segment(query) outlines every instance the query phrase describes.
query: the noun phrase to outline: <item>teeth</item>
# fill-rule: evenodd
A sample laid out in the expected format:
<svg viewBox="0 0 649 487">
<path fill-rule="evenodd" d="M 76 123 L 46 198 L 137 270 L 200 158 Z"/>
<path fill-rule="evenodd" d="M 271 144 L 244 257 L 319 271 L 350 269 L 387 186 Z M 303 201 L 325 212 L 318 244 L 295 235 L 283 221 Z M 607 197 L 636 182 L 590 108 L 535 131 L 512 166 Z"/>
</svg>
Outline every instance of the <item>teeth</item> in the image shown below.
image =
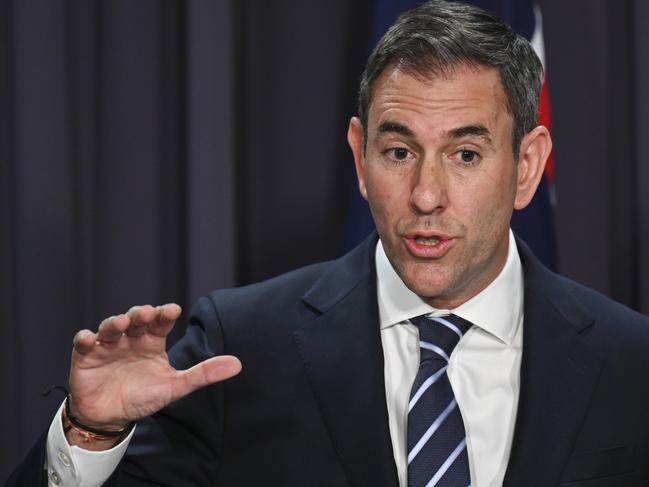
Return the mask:
<svg viewBox="0 0 649 487">
<path fill-rule="evenodd" d="M 439 243 L 440 239 L 437 237 L 431 237 L 427 238 L 423 237 L 418 237 L 414 240 L 419 244 L 425 245 L 429 245 L 433 246 Z"/>
</svg>

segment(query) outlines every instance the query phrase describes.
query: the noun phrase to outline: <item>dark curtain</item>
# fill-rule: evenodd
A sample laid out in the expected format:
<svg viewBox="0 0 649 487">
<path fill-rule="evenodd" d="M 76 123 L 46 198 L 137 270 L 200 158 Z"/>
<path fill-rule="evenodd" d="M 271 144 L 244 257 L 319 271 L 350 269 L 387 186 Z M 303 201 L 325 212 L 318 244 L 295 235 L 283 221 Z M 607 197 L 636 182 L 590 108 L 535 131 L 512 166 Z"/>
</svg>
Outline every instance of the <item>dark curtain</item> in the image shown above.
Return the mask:
<svg viewBox="0 0 649 487">
<path fill-rule="evenodd" d="M 199 295 L 215 288 L 253 282 L 314 261 L 336 257 L 343 247 L 346 207 L 353 182 L 353 163 L 345 142 L 346 124 L 355 109 L 355 92 L 368 46 L 371 1 L 143 0 L 0 0 L 0 341 L 1 373 L 0 429 L 3 433 L 0 460 L 1 482 L 48 424 L 62 397 L 41 398 L 40 392 L 52 383 L 65 384 L 73 334 L 137 303 L 177 301 L 187 309 Z M 649 127 L 649 75 L 643 53 L 649 49 L 649 38 L 644 28 L 649 12 L 643 1 L 584 0 L 560 3 L 543 0 L 549 77 L 554 107 L 560 270 L 646 313 L 649 309 L 649 168 L 647 144 Z"/>
<path fill-rule="evenodd" d="M 235 206 L 233 123 L 233 32 L 230 2 L 129 0 L 93 1 L 18 0 L 2 2 L 0 17 L 2 23 L 0 135 L 1 165 L 1 336 L 2 378 L 0 479 L 4 478 L 47 424 L 61 396 L 42 399 L 40 392 L 51 384 L 66 384 L 72 338 L 77 329 L 96 326 L 103 317 L 126 310 L 133 304 L 175 301 L 187 307 L 202 292 L 236 283 Z"/>
<path fill-rule="evenodd" d="M 649 271 L 648 198 L 646 188 L 649 183 L 648 160 L 643 145 L 647 139 L 649 126 L 647 115 L 647 70 L 645 57 L 649 44 L 644 26 L 649 17 L 645 2 L 632 0 L 616 1 L 597 0 L 573 2 L 542 1 L 551 98 L 553 102 L 554 137 L 556 160 L 557 223 L 559 239 L 559 267 L 561 272 L 645 313 L 649 313 Z"/>
<path fill-rule="evenodd" d="M 631 180 L 632 186 L 628 191 L 632 191 L 636 199 L 633 210 L 634 220 L 632 224 L 636 253 L 632 265 L 635 271 L 634 279 L 631 283 L 636 297 L 635 303 L 637 308 L 644 314 L 649 314 L 649 108 L 649 64 L 646 59 L 649 51 L 649 31 L 646 27 L 649 16 L 649 3 L 643 0 L 634 0 L 631 7 L 631 16 L 630 29 L 633 35 L 630 53 L 632 60 L 633 71 L 632 80 L 633 97 L 631 103 L 633 108 L 631 122 L 633 160 L 635 165 Z"/>
<path fill-rule="evenodd" d="M 349 119 L 355 112 L 355 95 L 369 45 L 368 1 L 303 2 L 292 0 L 277 0 L 272 2 L 257 1 L 237 2 L 237 84 L 238 90 L 236 147 L 241 168 L 238 190 L 238 203 L 241 217 L 238 221 L 239 277 L 245 283 L 259 280 L 311 262 L 333 258 L 341 254 L 348 197 L 353 184 L 353 159 L 345 141 Z"/>
</svg>

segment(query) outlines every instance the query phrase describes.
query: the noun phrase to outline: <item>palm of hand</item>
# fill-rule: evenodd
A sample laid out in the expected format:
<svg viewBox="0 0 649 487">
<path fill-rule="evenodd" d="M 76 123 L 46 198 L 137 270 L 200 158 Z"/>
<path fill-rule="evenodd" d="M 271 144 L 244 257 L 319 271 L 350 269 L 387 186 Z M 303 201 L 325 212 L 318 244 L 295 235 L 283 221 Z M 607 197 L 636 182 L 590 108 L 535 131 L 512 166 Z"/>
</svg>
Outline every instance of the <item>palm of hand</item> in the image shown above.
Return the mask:
<svg viewBox="0 0 649 487">
<path fill-rule="evenodd" d="M 239 372 L 241 365 L 238 359 L 229 356 L 213 357 L 185 371 L 179 371 L 170 366 L 165 349 L 166 339 L 180 313 L 180 309 L 176 304 L 155 308 L 150 306 L 134 307 L 126 314 L 109 318 L 103 321 L 96 334 L 85 329 L 75 336 L 70 381 L 73 414 L 85 424 L 103 429 L 120 429 L 129 423 L 153 414 L 168 404 L 205 385 L 225 379 Z"/>
</svg>

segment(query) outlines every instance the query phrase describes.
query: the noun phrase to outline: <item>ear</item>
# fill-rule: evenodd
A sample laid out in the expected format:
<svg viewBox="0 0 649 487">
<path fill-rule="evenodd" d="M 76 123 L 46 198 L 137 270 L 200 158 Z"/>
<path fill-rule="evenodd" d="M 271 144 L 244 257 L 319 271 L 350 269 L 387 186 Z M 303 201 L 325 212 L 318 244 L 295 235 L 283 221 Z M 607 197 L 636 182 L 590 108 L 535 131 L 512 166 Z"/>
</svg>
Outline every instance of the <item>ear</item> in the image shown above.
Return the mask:
<svg viewBox="0 0 649 487">
<path fill-rule="evenodd" d="M 514 204 L 514 208 L 518 210 L 525 208 L 531 201 L 542 177 L 545 166 L 552 149 L 552 141 L 548 129 L 544 126 L 538 126 L 527 134 L 522 140 L 519 153 L 518 170 L 517 191 Z"/>
<path fill-rule="evenodd" d="M 353 154 L 355 162 L 355 166 L 358 179 L 359 189 L 363 198 L 367 200 L 367 192 L 365 182 L 365 146 L 362 123 L 358 117 L 352 117 L 349 124 L 347 136 L 348 142 Z"/>
</svg>

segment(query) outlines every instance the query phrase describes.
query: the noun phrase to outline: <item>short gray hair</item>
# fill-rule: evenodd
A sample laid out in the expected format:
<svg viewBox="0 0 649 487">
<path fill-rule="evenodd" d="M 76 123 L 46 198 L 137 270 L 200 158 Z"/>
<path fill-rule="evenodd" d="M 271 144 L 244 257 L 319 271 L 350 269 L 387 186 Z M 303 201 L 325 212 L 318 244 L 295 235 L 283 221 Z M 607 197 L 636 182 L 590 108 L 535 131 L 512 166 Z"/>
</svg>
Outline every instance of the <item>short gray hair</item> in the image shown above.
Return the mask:
<svg viewBox="0 0 649 487">
<path fill-rule="evenodd" d="M 450 1 L 431 0 L 401 15 L 392 27 L 381 38 L 369 58 L 361 79 L 358 102 L 358 109 L 366 144 L 368 115 L 372 100 L 374 83 L 386 68 L 393 65 L 406 72 L 427 77 L 452 75 L 455 67 L 464 64 L 495 69 L 499 74 L 507 100 L 507 107 L 513 118 L 512 152 L 517 160 L 522 138 L 537 125 L 539 101 L 543 74 L 541 62 L 528 41 L 516 33 L 496 16 L 477 7 Z"/>
</svg>

